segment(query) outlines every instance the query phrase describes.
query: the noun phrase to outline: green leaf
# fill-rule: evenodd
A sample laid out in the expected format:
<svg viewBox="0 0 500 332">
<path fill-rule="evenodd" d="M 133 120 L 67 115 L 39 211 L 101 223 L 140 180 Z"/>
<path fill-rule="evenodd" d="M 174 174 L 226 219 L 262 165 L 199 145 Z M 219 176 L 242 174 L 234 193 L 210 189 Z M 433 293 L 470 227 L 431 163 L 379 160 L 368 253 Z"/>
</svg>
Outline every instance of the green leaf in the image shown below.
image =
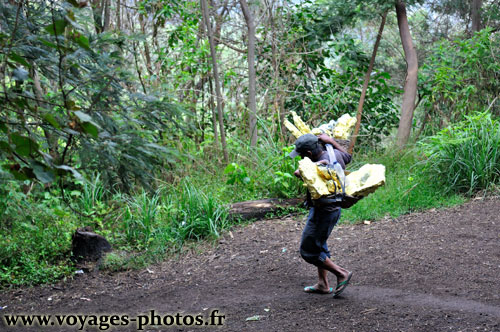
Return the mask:
<svg viewBox="0 0 500 332">
<path fill-rule="evenodd" d="M 9 153 L 13 151 L 12 150 L 8 142 L 4 141 L 0 141 L 0 149 L 4 151 L 9 152 Z"/>
<path fill-rule="evenodd" d="M 95 138 L 99 137 L 98 136 L 98 128 L 94 123 L 90 122 L 85 122 L 81 124 L 81 125 L 85 133 L 89 134 Z"/>
<path fill-rule="evenodd" d="M 58 45 L 49 41 L 45 39 L 40 38 L 39 40 L 45 45 L 52 48 L 58 49 Z"/>
<path fill-rule="evenodd" d="M 81 122 L 92 122 L 92 120 L 91 116 L 83 112 L 79 111 L 75 111 L 74 113 L 78 118 Z"/>
<path fill-rule="evenodd" d="M 45 30 L 49 33 L 53 35 L 59 35 L 63 34 L 65 29 L 67 25 L 67 22 L 64 20 L 57 20 L 52 24 L 50 24 L 45 27 Z"/>
<path fill-rule="evenodd" d="M 225 168 L 224 173 L 225 174 L 231 173 L 235 171 L 237 168 L 237 164 L 233 163 L 230 164 Z"/>
<path fill-rule="evenodd" d="M 21 181 L 27 180 L 30 178 L 27 175 L 21 172 L 14 170 L 10 170 L 10 172 L 14 177 L 16 180 Z"/>
<path fill-rule="evenodd" d="M 38 162 L 34 162 L 32 165 L 33 171 L 37 179 L 41 181 L 41 182 L 45 184 L 53 182 L 55 179 L 55 175 L 53 171 L 42 164 Z"/>
<path fill-rule="evenodd" d="M 31 67 L 31 65 L 21 56 L 13 52 L 12 52 L 9 57 L 9 58 L 18 63 L 26 67 Z"/>
<path fill-rule="evenodd" d="M 25 136 L 23 136 L 17 133 L 12 133 L 10 136 L 12 143 L 14 143 L 15 147 L 15 152 L 22 156 L 28 156 L 32 153 L 37 152 L 39 148 L 38 144 L 30 138 Z"/>
<path fill-rule="evenodd" d="M 5 132 L 3 133 L 7 133 L 8 131 L 6 124 L 2 122 L 0 122 L 0 131 Z"/>
<path fill-rule="evenodd" d="M 90 51 L 90 44 L 89 40 L 86 36 L 79 34 L 81 35 L 77 35 L 79 36 L 74 37 L 75 42 L 80 46 L 85 49 Z"/>
<path fill-rule="evenodd" d="M 93 122 L 91 117 L 87 114 L 83 112 L 79 111 L 75 111 L 74 114 L 77 116 L 81 123 L 81 126 L 85 133 L 89 134 L 95 138 L 99 137 L 98 136 L 98 129 L 100 128 L 97 124 Z"/>
<path fill-rule="evenodd" d="M 72 167 L 65 165 L 58 165 L 60 166 L 55 166 L 56 169 L 63 170 L 63 171 L 72 173 L 72 174 L 76 179 L 81 180 L 83 179 L 82 175 Z"/>
<path fill-rule="evenodd" d="M 43 119 L 49 123 L 54 127 L 58 129 L 60 129 L 60 125 L 56 119 L 52 114 L 48 113 L 42 116 Z"/>
</svg>

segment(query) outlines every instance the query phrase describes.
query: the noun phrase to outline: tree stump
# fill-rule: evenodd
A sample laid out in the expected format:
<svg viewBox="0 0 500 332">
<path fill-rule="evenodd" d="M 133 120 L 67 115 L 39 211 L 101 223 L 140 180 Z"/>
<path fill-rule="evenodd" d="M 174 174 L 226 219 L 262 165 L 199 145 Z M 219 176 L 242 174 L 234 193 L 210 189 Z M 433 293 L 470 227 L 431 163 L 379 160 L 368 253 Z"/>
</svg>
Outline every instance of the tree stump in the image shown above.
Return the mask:
<svg viewBox="0 0 500 332">
<path fill-rule="evenodd" d="M 77 261 L 95 261 L 99 260 L 102 256 L 104 252 L 111 251 L 111 246 L 107 240 L 102 236 L 94 233 L 90 227 L 84 227 L 76 230 L 73 236 L 72 241 L 72 247 L 73 259 Z"/>
</svg>

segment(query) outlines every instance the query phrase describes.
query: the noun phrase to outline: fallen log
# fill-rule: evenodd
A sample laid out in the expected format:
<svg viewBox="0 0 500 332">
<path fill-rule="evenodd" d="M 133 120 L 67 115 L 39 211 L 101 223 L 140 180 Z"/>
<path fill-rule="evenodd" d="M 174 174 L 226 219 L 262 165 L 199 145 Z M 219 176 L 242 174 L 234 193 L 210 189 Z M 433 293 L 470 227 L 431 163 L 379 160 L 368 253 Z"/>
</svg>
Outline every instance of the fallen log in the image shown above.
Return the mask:
<svg viewBox="0 0 500 332">
<path fill-rule="evenodd" d="M 274 199 L 269 199 L 248 201 L 240 202 L 232 204 L 229 211 L 229 215 L 231 219 L 237 219 L 237 218 L 245 220 L 255 219 L 259 220 L 265 218 L 268 214 L 276 213 L 290 207 L 300 207 L 304 201 L 304 198 L 282 199 L 272 198 Z"/>
</svg>

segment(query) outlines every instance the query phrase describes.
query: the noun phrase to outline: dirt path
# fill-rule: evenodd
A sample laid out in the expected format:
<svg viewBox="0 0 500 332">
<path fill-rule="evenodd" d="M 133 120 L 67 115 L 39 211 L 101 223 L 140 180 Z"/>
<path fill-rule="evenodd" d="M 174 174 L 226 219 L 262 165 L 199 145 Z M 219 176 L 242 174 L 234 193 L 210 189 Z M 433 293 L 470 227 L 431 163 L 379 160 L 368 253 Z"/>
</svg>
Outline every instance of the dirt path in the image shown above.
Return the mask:
<svg viewBox="0 0 500 332">
<path fill-rule="evenodd" d="M 232 331 L 500 331 L 500 198 L 472 201 L 460 207 L 412 214 L 396 219 L 387 218 L 369 225 L 342 226 L 335 228 L 329 242 L 335 261 L 354 272 L 352 283 L 339 299 L 328 295 L 305 294 L 301 288 L 315 282 L 315 269 L 303 261 L 298 254 L 298 243 L 304 223 L 302 216 L 261 221 L 235 229 L 220 240 L 218 245 L 201 253 L 191 253 L 178 260 L 171 260 L 147 270 L 109 275 L 101 273 L 87 274 L 59 284 L 7 292 L 0 295 L 0 306 L 7 306 L 0 315 L 13 314 L 128 314 L 130 318 L 153 310 L 162 315 L 179 313 L 208 316 L 213 309 L 217 309 L 226 316 L 222 330 Z M 24 327 L 16 329 L 5 327 L 1 321 L 0 331 L 77 331 L 80 325 L 31 329 Z M 148 326 L 144 331 L 198 331 L 215 329 L 182 326 L 172 327 Z M 137 325 L 116 327 L 112 331 L 137 331 Z M 85 331 L 100 331 L 95 327 L 85 327 Z"/>
</svg>

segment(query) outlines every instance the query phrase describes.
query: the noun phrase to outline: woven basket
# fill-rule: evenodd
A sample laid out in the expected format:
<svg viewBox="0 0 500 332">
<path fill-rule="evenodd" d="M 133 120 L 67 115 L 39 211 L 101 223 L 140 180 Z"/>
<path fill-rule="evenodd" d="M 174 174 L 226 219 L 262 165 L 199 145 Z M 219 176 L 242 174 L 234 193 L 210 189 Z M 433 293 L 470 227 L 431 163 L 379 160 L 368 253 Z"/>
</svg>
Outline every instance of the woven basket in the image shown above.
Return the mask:
<svg viewBox="0 0 500 332">
<path fill-rule="evenodd" d="M 336 142 L 347 151 L 350 143 L 350 140 L 335 139 Z"/>
</svg>

